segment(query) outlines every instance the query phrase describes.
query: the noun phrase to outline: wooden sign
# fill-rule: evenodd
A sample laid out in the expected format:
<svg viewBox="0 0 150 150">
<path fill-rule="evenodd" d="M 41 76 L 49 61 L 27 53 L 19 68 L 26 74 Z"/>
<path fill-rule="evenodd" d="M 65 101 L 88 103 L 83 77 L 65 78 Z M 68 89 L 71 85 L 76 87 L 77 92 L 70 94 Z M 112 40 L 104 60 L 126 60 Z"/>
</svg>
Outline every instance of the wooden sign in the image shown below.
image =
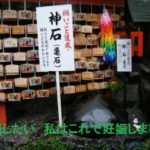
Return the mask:
<svg viewBox="0 0 150 150">
<path fill-rule="evenodd" d="M 15 87 L 20 88 L 27 88 L 28 86 L 28 79 L 27 78 L 23 78 L 19 77 L 21 78 L 16 78 L 14 79 Z"/>
<path fill-rule="evenodd" d="M 63 89 L 63 93 L 66 94 L 71 94 L 75 93 L 75 86 L 71 85 L 69 86 L 64 86 Z"/>
<path fill-rule="evenodd" d="M 17 38 L 7 38 L 5 39 L 4 40 L 4 48 L 17 48 L 18 47 L 18 43 Z"/>
<path fill-rule="evenodd" d="M 75 60 L 77 59 L 81 59 L 82 52 L 80 51 L 82 50 L 77 50 L 77 48 L 74 52 L 74 56 Z"/>
<path fill-rule="evenodd" d="M 104 56 L 104 49 L 102 48 L 93 48 L 93 56 L 98 56 L 96 57 Z"/>
<path fill-rule="evenodd" d="M 73 32 L 81 32 L 81 25 L 77 24 L 73 24 Z"/>
<path fill-rule="evenodd" d="M 30 86 L 34 86 L 41 85 L 41 77 L 35 77 L 37 76 L 30 78 L 29 79 L 29 84 Z"/>
<path fill-rule="evenodd" d="M 0 102 L 5 102 L 6 100 L 6 94 L 4 93 L 0 93 Z"/>
<path fill-rule="evenodd" d="M 87 62 L 85 61 L 77 61 L 75 62 L 76 68 L 77 69 L 87 69 Z"/>
<path fill-rule="evenodd" d="M 27 60 L 30 61 L 34 61 L 39 59 L 39 55 L 38 50 L 31 50 L 27 51 Z"/>
<path fill-rule="evenodd" d="M 107 89 L 108 87 L 108 82 L 100 82 L 100 89 Z"/>
<path fill-rule="evenodd" d="M 87 69 L 90 70 L 98 70 L 99 68 L 99 64 L 100 66 L 99 62 L 87 62 Z"/>
<path fill-rule="evenodd" d="M 74 13 L 74 20 L 77 21 L 85 21 L 86 19 L 86 13 Z"/>
<path fill-rule="evenodd" d="M 74 42 L 75 45 L 86 45 L 86 39 L 85 34 L 84 34 L 79 33 L 75 35 Z"/>
<path fill-rule="evenodd" d="M 93 80 L 94 76 L 93 72 L 85 71 L 87 72 L 82 72 L 82 80 Z"/>
<path fill-rule="evenodd" d="M 81 79 L 81 74 L 79 73 L 73 73 L 75 74 L 70 74 L 69 77 L 69 81 L 72 82 L 79 82 L 83 79 Z"/>
<path fill-rule="evenodd" d="M 81 56 L 84 57 L 92 57 L 92 49 L 82 49 L 81 52 Z"/>
<path fill-rule="evenodd" d="M 42 82 L 44 83 L 55 82 L 56 80 L 56 79 L 55 75 L 51 74 L 46 74 L 42 76 Z"/>
<path fill-rule="evenodd" d="M 35 67 L 37 73 L 40 73 L 41 72 L 40 67 L 40 65 L 38 64 L 36 64 Z"/>
<path fill-rule="evenodd" d="M 3 17 L 3 19 L 6 20 L 11 20 L 9 19 L 13 20 L 11 19 L 17 19 L 17 11 L 15 10 L 4 10 L 2 11 Z"/>
<path fill-rule="evenodd" d="M 38 98 L 42 98 L 49 97 L 50 94 L 49 89 L 41 89 L 43 90 L 38 90 L 37 89 L 36 94 Z"/>
<path fill-rule="evenodd" d="M 91 82 L 93 83 L 88 83 L 87 86 L 87 88 L 89 91 L 98 90 L 100 89 L 100 83 L 96 82 Z"/>
<path fill-rule="evenodd" d="M 10 29 L 8 25 L 5 25 L 1 24 L 0 27 L 0 34 L 9 34 L 10 33 Z"/>
<path fill-rule="evenodd" d="M 13 85 L 12 81 L 4 80 L 5 81 L 0 81 L 0 90 L 3 90 L 12 89 Z"/>
<path fill-rule="evenodd" d="M 4 76 L 4 69 L 3 65 L 0 65 L 0 77 Z"/>
<path fill-rule="evenodd" d="M 8 101 L 20 101 L 21 99 L 21 94 L 19 93 L 11 93 L 7 95 L 8 99 Z"/>
<path fill-rule="evenodd" d="M 0 61 L 1 63 L 6 62 L 10 62 L 11 60 L 11 54 L 9 53 L 7 53 L 3 52 L 5 53 L 0 53 Z"/>
<path fill-rule="evenodd" d="M 97 57 L 89 57 L 88 59 L 87 57 L 87 62 L 99 62 L 99 58 Z"/>
<path fill-rule="evenodd" d="M 34 11 L 33 14 L 33 20 L 37 20 L 36 11 Z"/>
<path fill-rule="evenodd" d="M 96 14 L 90 13 L 92 14 L 87 14 L 86 19 L 86 21 L 91 22 L 97 22 L 98 20 L 98 15 Z"/>
<path fill-rule="evenodd" d="M 56 95 L 57 94 L 57 90 L 56 87 L 52 87 L 49 89 L 50 95 Z M 60 92 L 62 95 L 63 91 L 63 88 L 61 86 L 60 88 Z"/>
<path fill-rule="evenodd" d="M 116 22 L 120 20 L 120 15 L 114 13 L 110 15 L 111 21 Z"/>
<path fill-rule="evenodd" d="M 109 69 L 104 71 L 105 73 L 105 78 L 109 78 L 113 76 L 114 76 L 114 71 L 115 70 Z"/>
<path fill-rule="evenodd" d="M 33 65 L 35 64 L 22 64 L 21 67 L 21 73 L 34 73 L 35 66 Z"/>
<path fill-rule="evenodd" d="M 80 28 L 80 32 L 85 33 L 92 33 L 92 26 L 90 25 L 82 25 Z"/>
<path fill-rule="evenodd" d="M 36 37 L 35 42 L 35 46 L 38 47 L 38 39 Z"/>
<path fill-rule="evenodd" d="M 6 65 L 5 68 L 5 72 L 7 76 L 19 75 L 19 65 L 16 65 L 12 64 L 10 65 Z"/>
<path fill-rule="evenodd" d="M 17 53 L 13 53 L 13 60 L 16 61 L 26 61 L 26 52 L 15 52 Z"/>
<path fill-rule="evenodd" d="M 68 83 L 69 81 L 69 75 L 60 75 L 60 83 Z"/>
<path fill-rule="evenodd" d="M 75 87 L 75 91 L 76 93 L 85 92 L 87 90 L 87 86 L 83 84 L 79 85 L 76 85 Z"/>
<path fill-rule="evenodd" d="M 95 71 L 94 74 L 94 80 L 98 79 L 99 80 L 103 80 L 105 76 L 105 75 L 104 71 Z"/>
<path fill-rule="evenodd" d="M 19 10 L 18 13 L 19 16 L 18 16 L 20 20 L 32 20 L 33 16 L 33 15 L 32 11 L 26 10 Z"/>
<path fill-rule="evenodd" d="M 2 42 L 3 42 L 0 38 L 0 50 L 2 50 Z"/>
<path fill-rule="evenodd" d="M 25 38 L 21 38 L 19 41 L 20 47 L 33 47 L 34 43 L 34 39 L 30 37 L 23 37 Z"/>
<path fill-rule="evenodd" d="M 36 94 L 35 90 L 24 90 L 23 92 L 22 90 L 21 96 L 22 94 L 22 99 L 25 100 L 30 99 L 34 99 L 36 95 Z"/>
<path fill-rule="evenodd" d="M 12 34 L 15 35 L 21 35 L 25 34 L 25 30 L 24 25 L 14 25 L 16 26 L 12 26 Z"/>
<path fill-rule="evenodd" d="M 27 34 L 37 34 L 37 25 L 35 24 L 28 24 L 27 27 Z"/>
</svg>

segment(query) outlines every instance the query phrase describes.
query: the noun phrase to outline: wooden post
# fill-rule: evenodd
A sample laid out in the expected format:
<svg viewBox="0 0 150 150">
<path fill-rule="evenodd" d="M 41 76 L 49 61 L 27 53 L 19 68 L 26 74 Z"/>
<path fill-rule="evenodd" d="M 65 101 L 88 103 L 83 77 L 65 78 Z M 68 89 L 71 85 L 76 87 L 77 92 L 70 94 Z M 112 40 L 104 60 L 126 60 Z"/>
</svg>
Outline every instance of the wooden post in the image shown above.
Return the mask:
<svg viewBox="0 0 150 150">
<path fill-rule="evenodd" d="M 0 103 L 0 124 L 2 125 L 6 125 L 7 123 L 6 109 L 6 104 L 4 103 Z"/>
</svg>

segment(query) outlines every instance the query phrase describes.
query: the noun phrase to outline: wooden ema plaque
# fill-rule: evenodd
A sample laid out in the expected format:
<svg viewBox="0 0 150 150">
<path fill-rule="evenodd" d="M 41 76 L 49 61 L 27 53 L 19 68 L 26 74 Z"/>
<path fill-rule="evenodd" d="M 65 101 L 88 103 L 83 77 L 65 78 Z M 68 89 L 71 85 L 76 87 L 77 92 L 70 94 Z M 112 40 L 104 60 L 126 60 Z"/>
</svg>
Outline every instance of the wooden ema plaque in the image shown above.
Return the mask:
<svg viewBox="0 0 150 150">
<path fill-rule="evenodd" d="M 84 57 L 92 57 L 92 49 L 82 49 L 81 52 L 81 56 Z"/>
<path fill-rule="evenodd" d="M 6 94 L 5 93 L 1 93 L 0 91 L 0 102 L 5 102 L 6 100 Z"/>
<path fill-rule="evenodd" d="M 13 84 L 12 81 L 4 80 L 5 81 L 0 81 L 0 90 L 5 90 L 12 89 L 13 88 Z"/>
<path fill-rule="evenodd" d="M 19 41 L 20 47 L 25 47 L 26 48 L 35 46 L 34 45 L 34 39 L 31 37 L 23 37 L 25 38 L 21 38 Z"/>
<path fill-rule="evenodd" d="M 35 66 L 33 65 L 35 64 L 22 64 L 21 67 L 21 73 L 27 73 L 25 74 L 30 73 L 34 73 Z"/>
<path fill-rule="evenodd" d="M 11 60 L 11 53 L 10 53 L 2 52 L 4 53 L 0 53 L 0 61 L 1 63 L 10 62 Z"/>
<path fill-rule="evenodd" d="M 98 90 L 100 89 L 100 83 L 99 82 L 95 83 L 97 82 L 91 82 L 93 83 L 88 83 L 87 86 L 87 88 L 89 91 Z"/>
<path fill-rule="evenodd" d="M 114 13 L 110 15 L 111 20 L 114 22 L 118 22 L 120 19 L 120 15 Z"/>
<path fill-rule="evenodd" d="M 87 91 L 87 86 L 84 84 L 80 84 L 82 85 L 76 85 L 75 87 L 75 91 L 76 93 L 85 92 Z"/>
<path fill-rule="evenodd" d="M 0 65 L 0 77 L 4 76 L 4 69 L 3 65 Z"/>
<path fill-rule="evenodd" d="M 22 62 L 26 61 L 26 52 L 17 52 L 13 53 L 13 60 L 16 61 L 24 61 Z"/>
<path fill-rule="evenodd" d="M 21 94 L 19 93 L 11 93 L 7 95 L 8 101 L 21 101 Z"/>
<path fill-rule="evenodd" d="M 27 78 L 23 78 L 19 77 L 21 78 L 16 78 L 14 79 L 15 87 L 20 88 L 27 88 L 28 86 L 28 79 Z"/>
<path fill-rule="evenodd" d="M 80 27 L 80 32 L 83 33 L 92 33 L 92 26 L 90 25 L 84 25 Z"/>
<path fill-rule="evenodd" d="M 25 29 L 24 25 L 15 25 L 13 26 L 12 27 L 12 35 L 24 35 L 25 33 Z"/>
<path fill-rule="evenodd" d="M 11 20 L 15 19 L 16 21 L 17 17 L 17 11 L 15 10 L 3 10 L 2 12 L 3 16 L 3 20 Z"/>
<path fill-rule="evenodd" d="M 55 82 L 56 80 L 56 79 L 55 75 L 51 74 L 46 74 L 42 76 L 42 82 L 45 83 Z"/>
<path fill-rule="evenodd" d="M 66 94 L 71 94 L 75 93 L 75 86 L 71 85 L 69 86 L 64 86 L 63 89 L 63 93 Z"/>
<path fill-rule="evenodd" d="M 37 90 L 36 93 L 38 98 L 45 98 L 50 96 L 50 92 L 49 89 L 44 89 L 40 90 Z"/>
<path fill-rule="evenodd" d="M 19 65 L 16 65 L 12 64 L 10 65 L 6 65 L 5 68 L 5 72 L 7 76 L 19 75 Z"/>
<path fill-rule="evenodd" d="M 0 27 L 0 35 L 3 34 L 9 34 L 10 33 L 10 29 L 8 25 L 5 25 L 1 24 Z"/>
<path fill-rule="evenodd" d="M 27 60 L 30 61 L 34 61 L 39 59 L 39 55 L 38 50 L 31 50 L 27 51 Z"/>
<path fill-rule="evenodd" d="M 86 21 L 86 13 L 74 13 L 74 20 L 77 21 Z"/>
<path fill-rule="evenodd" d="M 18 18 L 21 20 L 32 20 L 33 16 L 33 15 L 32 11 L 28 10 L 19 10 L 18 13 Z"/>
<path fill-rule="evenodd" d="M 102 48 L 93 48 L 93 56 L 104 56 L 104 51 L 106 51 Z"/>
<path fill-rule="evenodd" d="M 74 52 L 74 56 L 75 60 L 79 59 L 77 60 L 81 59 L 81 57 L 82 53 L 80 49 L 78 51 L 77 48 Z"/>
<path fill-rule="evenodd" d="M 4 40 L 4 48 L 17 48 L 18 47 L 18 43 L 17 38 L 7 38 L 5 39 Z"/>
<path fill-rule="evenodd" d="M 87 72 L 82 72 L 82 80 L 93 80 L 94 79 L 94 75 L 93 72 L 85 71 Z"/>
<path fill-rule="evenodd" d="M 35 77 L 37 76 L 30 78 L 29 79 L 29 86 L 34 86 L 41 85 L 41 77 Z"/>
<path fill-rule="evenodd" d="M 33 99 L 35 98 L 36 94 L 35 90 L 31 90 L 27 89 L 29 90 L 23 90 L 21 94 L 22 96 L 23 101 L 24 100 Z"/>
<path fill-rule="evenodd" d="M 98 22 L 98 15 L 96 14 L 90 13 L 92 14 L 87 14 L 86 17 L 86 21 L 89 22 Z"/>
<path fill-rule="evenodd" d="M 35 24 L 31 24 L 27 25 L 27 34 L 37 34 L 37 25 Z"/>
<path fill-rule="evenodd" d="M 74 41 L 75 45 L 86 45 L 86 41 L 87 43 L 86 39 L 85 34 L 77 33 L 75 36 L 75 37 Z"/>
<path fill-rule="evenodd" d="M 81 25 L 77 24 L 73 24 L 73 32 L 76 33 L 81 32 Z"/>
</svg>

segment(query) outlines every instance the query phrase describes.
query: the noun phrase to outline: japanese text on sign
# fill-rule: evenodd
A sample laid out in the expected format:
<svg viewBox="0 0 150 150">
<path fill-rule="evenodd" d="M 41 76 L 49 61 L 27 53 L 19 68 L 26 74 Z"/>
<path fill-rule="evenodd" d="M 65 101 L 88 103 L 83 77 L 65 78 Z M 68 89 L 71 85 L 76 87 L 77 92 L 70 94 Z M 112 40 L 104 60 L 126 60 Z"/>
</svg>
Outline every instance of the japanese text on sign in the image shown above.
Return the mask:
<svg viewBox="0 0 150 150">
<path fill-rule="evenodd" d="M 72 9 L 71 5 L 61 5 L 57 6 L 41 7 L 37 8 L 37 19 L 38 33 L 39 47 L 39 51 L 40 65 L 41 71 L 71 71 L 75 70 L 74 59 L 74 47 L 73 38 L 72 17 Z"/>
<path fill-rule="evenodd" d="M 131 54 L 131 40 L 129 39 L 118 39 L 117 42 L 117 71 L 120 72 L 130 72 L 132 71 L 132 67 Z"/>
</svg>

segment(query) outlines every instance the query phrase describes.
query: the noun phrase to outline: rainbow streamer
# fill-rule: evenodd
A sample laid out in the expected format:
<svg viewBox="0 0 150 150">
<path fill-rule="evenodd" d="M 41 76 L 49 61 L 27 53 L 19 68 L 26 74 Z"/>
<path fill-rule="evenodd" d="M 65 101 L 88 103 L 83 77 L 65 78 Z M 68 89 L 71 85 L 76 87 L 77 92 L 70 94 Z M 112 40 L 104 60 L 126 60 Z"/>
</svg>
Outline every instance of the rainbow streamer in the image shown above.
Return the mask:
<svg viewBox="0 0 150 150">
<path fill-rule="evenodd" d="M 112 23 L 107 10 L 105 8 L 104 10 L 100 21 L 101 37 L 100 42 L 100 46 L 105 49 L 105 62 L 110 63 L 114 62 L 116 57 L 115 48 L 115 41 L 113 33 L 112 24 Z"/>
</svg>

